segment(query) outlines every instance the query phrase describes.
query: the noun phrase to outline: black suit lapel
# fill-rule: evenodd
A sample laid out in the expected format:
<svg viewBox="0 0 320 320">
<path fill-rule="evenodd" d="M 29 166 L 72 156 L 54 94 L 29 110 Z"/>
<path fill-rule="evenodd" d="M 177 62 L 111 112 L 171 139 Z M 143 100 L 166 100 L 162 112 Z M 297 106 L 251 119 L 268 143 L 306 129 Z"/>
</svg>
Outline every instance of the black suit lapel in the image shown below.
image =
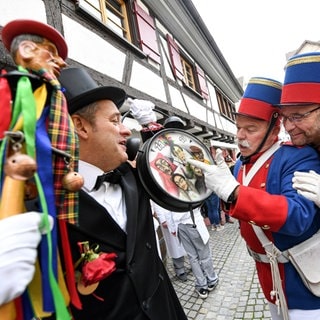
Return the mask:
<svg viewBox="0 0 320 320">
<path fill-rule="evenodd" d="M 119 167 L 119 169 L 123 175 L 120 184 L 125 198 L 127 214 L 127 233 L 124 232 L 114 220 L 106 209 L 85 192 L 81 190 L 79 198 L 80 202 L 79 209 L 79 226 L 82 232 L 98 239 L 113 247 L 121 249 L 126 242 L 127 249 L 127 261 L 130 261 L 134 252 L 136 242 L 138 217 L 139 210 L 138 205 L 140 192 L 137 185 L 135 176 L 127 163 Z"/>
<path fill-rule="evenodd" d="M 138 214 L 139 192 L 135 177 L 132 171 L 129 167 L 129 164 L 123 164 L 119 169 L 123 174 L 121 182 L 122 189 L 125 197 L 127 214 L 127 258 L 130 262 L 133 254 L 136 241 L 136 237 L 138 218 Z"/>
<path fill-rule="evenodd" d="M 79 197 L 80 202 L 79 209 L 79 226 L 82 232 L 94 237 L 116 248 L 122 249 L 121 242 L 122 244 L 125 242 L 126 235 L 125 233 L 114 220 L 103 206 L 102 206 L 90 196 L 85 192 L 81 190 Z"/>
</svg>

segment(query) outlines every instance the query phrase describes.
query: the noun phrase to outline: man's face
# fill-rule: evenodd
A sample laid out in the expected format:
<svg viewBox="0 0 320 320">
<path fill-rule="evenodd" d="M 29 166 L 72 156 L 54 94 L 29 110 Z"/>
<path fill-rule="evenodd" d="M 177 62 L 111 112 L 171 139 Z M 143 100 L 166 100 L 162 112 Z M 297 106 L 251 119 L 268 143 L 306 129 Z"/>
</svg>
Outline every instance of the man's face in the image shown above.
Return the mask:
<svg viewBox="0 0 320 320">
<path fill-rule="evenodd" d="M 299 146 L 310 144 L 316 146 L 320 146 L 320 114 L 319 109 L 316 108 L 320 105 L 315 104 L 311 105 L 291 106 L 286 106 L 281 108 L 281 113 L 283 117 L 283 124 L 285 129 L 290 136 L 292 143 Z"/>
<path fill-rule="evenodd" d="M 202 161 L 204 160 L 204 156 L 202 152 L 200 151 L 198 152 L 194 152 L 193 155 L 197 160 Z"/>
<path fill-rule="evenodd" d="M 24 61 L 24 66 L 28 69 L 37 71 L 41 69 L 46 69 L 49 73 L 53 74 L 57 77 L 59 77 L 62 68 L 66 67 L 65 61 L 60 57 L 57 49 L 55 45 L 51 42 L 45 39 L 42 43 L 37 43 L 30 41 L 23 41 L 26 42 L 30 42 L 32 45 L 32 52 L 33 54 L 31 58 Z"/>
<path fill-rule="evenodd" d="M 262 120 L 256 119 L 240 115 L 237 115 L 236 119 L 238 147 L 239 147 L 241 153 L 244 157 L 249 156 L 255 152 L 259 146 L 266 134 L 268 127 L 269 122 Z M 279 131 L 278 129 L 274 128 L 271 133 L 268 137 L 264 145 L 260 151 L 264 151 L 271 147 L 274 142 L 277 135 Z"/>
<path fill-rule="evenodd" d="M 121 115 L 118 109 L 112 101 L 108 100 L 97 101 L 98 108 L 95 114 L 95 120 L 93 125 L 81 117 L 76 115 L 72 116 L 74 120 L 79 137 L 80 145 L 80 159 L 92 164 L 107 172 L 116 168 L 122 163 L 126 162 L 128 160 L 128 156 L 126 152 L 126 140 L 131 135 L 131 131 L 121 123 Z M 77 117 L 84 123 L 80 129 L 77 125 Z"/>
<path fill-rule="evenodd" d="M 203 172 L 200 168 L 193 166 L 192 167 L 192 168 L 196 176 L 201 177 L 203 176 Z"/>
<path fill-rule="evenodd" d="M 178 146 L 174 146 L 173 151 L 174 151 L 174 155 L 179 158 L 179 159 L 184 161 L 186 159 L 185 154 L 182 148 Z"/>
<path fill-rule="evenodd" d="M 174 179 L 173 179 L 176 185 L 183 190 L 187 191 L 188 189 L 188 185 L 186 179 L 179 175 L 174 176 Z"/>
<path fill-rule="evenodd" d="M 155 163 L 158 169 L 163 172 L 167 174 L 167 175 L 171 175 L 172 174 L 172 170 L 169 164 L 166 160 L 162 159 L 158 159 Z"/>
</svg>

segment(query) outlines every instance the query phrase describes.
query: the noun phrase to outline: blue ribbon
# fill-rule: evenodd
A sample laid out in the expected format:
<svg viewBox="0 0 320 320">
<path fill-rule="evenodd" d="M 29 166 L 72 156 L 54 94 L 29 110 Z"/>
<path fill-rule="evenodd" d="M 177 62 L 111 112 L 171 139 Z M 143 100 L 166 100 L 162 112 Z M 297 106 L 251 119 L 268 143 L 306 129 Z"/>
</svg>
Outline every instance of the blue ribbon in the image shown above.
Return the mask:
<svg viewBox="0 0 320 320">
<path fill-rule="evenodd" d="M 37 170 L 45 196 L 48 210 L 48 214 L 54 218 L 56 222 L 56 209 L 55 204 L 54 183 L 52 161 L 52 155 L 51 144 L 46 127 L 46 120 L 49 114 L 50 109 L 49 107 L 45 107 L 40 118 L 37 122 L 36 129 L 36 155 L 38 170 Z M 40 245 L 41 255 L 41 261 L 40 259 L 42 274 L 43 307 L 44 311 L 51 312 L 55 310 L 52 293 L 48 288 L 50 288 L 48 265 L 49 258 L 48 241 L 48 236 L 44 234 Z M 57 280 L 57 253 L 55 249 L 57 246 L 57 227 L 55 222 L 51 233 L 53 253 L 52 254 L 52 266 L 55 277 Z"/>
</svg>

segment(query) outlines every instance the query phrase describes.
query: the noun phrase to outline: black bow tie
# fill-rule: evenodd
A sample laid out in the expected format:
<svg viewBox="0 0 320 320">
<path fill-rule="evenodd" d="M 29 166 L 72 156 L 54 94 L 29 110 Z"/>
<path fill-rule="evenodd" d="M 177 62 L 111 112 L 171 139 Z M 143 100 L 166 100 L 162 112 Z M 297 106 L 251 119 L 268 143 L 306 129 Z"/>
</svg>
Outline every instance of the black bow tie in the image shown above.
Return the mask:
<svg viewBox="0 0 320 320">
<path fill-rule="evenodd" d="M 97 190 L 99 189 L 103 182 L 108 182 L 111 184 L 117 184 L 120 182 L 122 174 L 119 170 L 115 170 L 98 176 L 95 184 L 94 189 Z"/>
</svg>

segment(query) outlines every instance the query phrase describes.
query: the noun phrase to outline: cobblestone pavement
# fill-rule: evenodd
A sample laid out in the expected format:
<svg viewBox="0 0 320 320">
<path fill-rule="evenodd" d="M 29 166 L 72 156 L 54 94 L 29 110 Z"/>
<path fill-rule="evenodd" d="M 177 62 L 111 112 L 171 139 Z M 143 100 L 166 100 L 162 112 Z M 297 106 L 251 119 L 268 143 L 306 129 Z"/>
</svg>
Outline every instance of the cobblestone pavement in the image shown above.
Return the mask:
<svg viewBox="0 0 320 320">
<path fill-rule="evenodd" d="M 209 293 L 208 299 L 200 299 L 194 289 L 194 279 L 189 265 L 187 262 L 188 274 L 188 281 L 182 282 L 176 277 L 172 267 L 172 263 L 170 257 L 166 261 L 167 269 L 182 305 L 187 315 L 189 320 L 262 320 L 269 320 L 271 319 L 267 304 L 257 279 L 254 262 L 248 254 L 243 240 L 240 235 L 238 228 L 238 223 L 236 220 L 234 224 L 227 223 L 222 231 L 210 231 L 210 243 L 215 269 L 219 276 L 219 283 L 215 290 Z"/>
</svg>

